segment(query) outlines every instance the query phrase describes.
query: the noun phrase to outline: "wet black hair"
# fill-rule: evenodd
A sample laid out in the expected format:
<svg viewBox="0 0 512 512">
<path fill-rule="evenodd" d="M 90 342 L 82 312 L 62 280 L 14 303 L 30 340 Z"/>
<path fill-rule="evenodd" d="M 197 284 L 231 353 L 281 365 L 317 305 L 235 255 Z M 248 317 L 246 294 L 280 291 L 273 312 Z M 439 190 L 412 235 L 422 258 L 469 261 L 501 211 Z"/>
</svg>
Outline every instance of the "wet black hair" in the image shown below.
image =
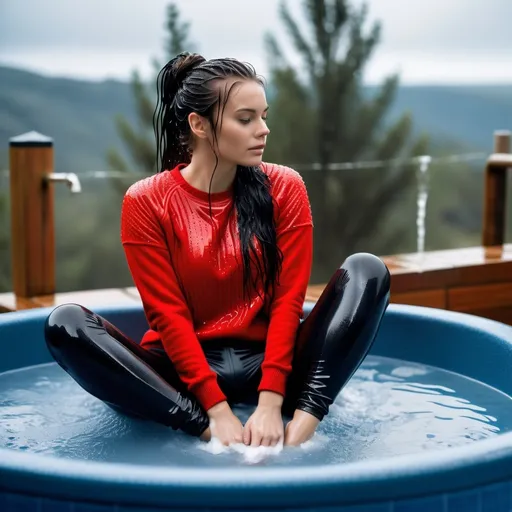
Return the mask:
<svg viewBox="0 0 512 512">
<path fill-rule="evenodd" d="M 216 145 L 218 131 L 222 124 L 223 113 L 231 91 L 238 81 L 234 82 L 229 89 L 221 86 L 230 78 L 255 81 L 264 87 L 264 82 L 256 73 L 252 65 L 228 58 L 206 60 L 202 55 L 183 52 L 168 62 L 159 72 L 157 80 L 157 103 L 153 120 L 157 146 L 157 173 L 174 169 L 179 163 L 191 163 L 192 137 L 188 119 L 189 114 L 194 112 L 207 119 L 212 127 Z M 258 281 L 263 285 L 263 291 L 272 299 L 281 269 L 283 255 L 277 244 L 273 199 L 271 195 L 269 178 L 259 166 L 248 167 L 238 164 L 233 189 L 234 199 L 233 206 L 236 214 L 243 261 L 243 282 L 244 298 L 249 298 L 251 285 L 258 291 Z M 216 162 L 210 182 L 210 191 L 213 177 L 218 165 L 218 156 L 215 150 Z M 255 241 L 260 245 L 261 259 L 256 251 Z M 256 275 L 253 279 L 251 261 L 256 271 Z"/>
</svg>

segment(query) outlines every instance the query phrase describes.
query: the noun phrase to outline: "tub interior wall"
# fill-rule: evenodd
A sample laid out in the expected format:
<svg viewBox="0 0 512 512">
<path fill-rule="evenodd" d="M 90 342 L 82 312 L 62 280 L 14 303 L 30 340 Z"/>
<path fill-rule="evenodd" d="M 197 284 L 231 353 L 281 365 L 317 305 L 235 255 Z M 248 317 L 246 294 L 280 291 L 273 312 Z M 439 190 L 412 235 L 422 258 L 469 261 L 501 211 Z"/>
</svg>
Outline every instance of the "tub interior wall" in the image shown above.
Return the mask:
<svg viewBox="0 0 512 512">
<path fill-rule="evenodd" d="M 510 327 L 474 317 L 420 308 L 391 305 L 387 311 L 375 342 L 371 350 L 371 354 L 396 358 L 435 366 L 462 374 L 488 384 L 512 396 L 512 381 L 509 377 L 509 372 L 512 367 L 512 331 Z M 0 361 L 0 372 L 53 361 L 48 351 L 42 334 L 45 320 L 51 309 L 46 308 L 19 313 L 8 313 L 0 315 L 0 326 L 2 350 Z M 147 327 L 143 311 L 137 307 L 119 308 L 112 307 L 95 310 L 135 340 L 140 340 Z M 307 315 L 313 305 L 307 303 L 304 308 Z"/>
</svg>

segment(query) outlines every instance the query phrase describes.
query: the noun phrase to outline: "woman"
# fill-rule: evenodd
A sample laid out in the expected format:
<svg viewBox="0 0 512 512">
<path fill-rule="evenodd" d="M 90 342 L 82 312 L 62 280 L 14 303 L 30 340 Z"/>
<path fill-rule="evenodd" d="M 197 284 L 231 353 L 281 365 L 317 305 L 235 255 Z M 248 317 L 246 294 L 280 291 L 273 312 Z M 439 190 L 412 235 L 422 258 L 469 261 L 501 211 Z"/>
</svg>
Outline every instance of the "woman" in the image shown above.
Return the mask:
<svg viewBox="0 0 512 512">
<path fill-rule="evenodd" d="M 250 66 L 233 59 L 206 60 L 198 54 L 182 53 L 168 63 L 158 75 L 158 104 L 154 116 L 160 172 L 133 185 L 127 192 L 122 207 L 121 238 L 133 280 L 139 291 L 150 328 L 138 345 L 105 320 L 82 306 L 69 304 L 56 308 L 49 317 L 45 329 L 47 344 L 55 359 L 82 387 L 117 410 L 162 423 L 208 441 L 214 435 L 224 444 L 243 442 L 250 446 L 297 445 L 310 438 L 340 391 L 363 360 L 371 346 L 389 299 L 389 273 L 380 259 L 368 254 L 354 254 L 336 271 L 311 313 L 304 319 L 303 307 L 312 261 L 312 215 L 306 189 L 300 175 L 290 168 L 261 162 L 269 130 L 265 121 L 268 109 L 263 84 Z M 257 404 L 245 426 L 232 412 L 231 405 L 242 402 Z M 284 430 L 282 414 L 292 418 Z"/>
</svg>

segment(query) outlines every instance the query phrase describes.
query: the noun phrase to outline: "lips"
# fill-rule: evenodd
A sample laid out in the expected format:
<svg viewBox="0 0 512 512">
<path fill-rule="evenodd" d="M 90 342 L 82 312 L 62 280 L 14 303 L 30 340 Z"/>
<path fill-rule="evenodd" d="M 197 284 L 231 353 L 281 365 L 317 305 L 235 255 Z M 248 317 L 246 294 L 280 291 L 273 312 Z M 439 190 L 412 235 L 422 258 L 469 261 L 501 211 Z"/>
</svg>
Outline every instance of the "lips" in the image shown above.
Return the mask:
<svg viewBox="0 0 512 512">
<path fill-rule="evenodd" d="M 265 149 L 265 145 L 260 145 L 258 146 L 257 146 L 249 148 L 251 150 L 261 150 Z"/>
</svg>

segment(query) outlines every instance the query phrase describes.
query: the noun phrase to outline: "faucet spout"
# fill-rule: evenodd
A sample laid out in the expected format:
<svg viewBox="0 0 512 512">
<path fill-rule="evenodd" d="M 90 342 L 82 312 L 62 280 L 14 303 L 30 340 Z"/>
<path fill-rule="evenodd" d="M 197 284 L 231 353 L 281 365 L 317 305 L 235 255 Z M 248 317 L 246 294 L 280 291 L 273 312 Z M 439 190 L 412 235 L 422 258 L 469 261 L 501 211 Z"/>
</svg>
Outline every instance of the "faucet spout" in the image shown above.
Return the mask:
<svg viewBox="0 0 512 512">
<path fill-rule="evenodd" d="M 80 193 L 82 190 L 80 181 L 78 177 L 75 173 L 51 173 L 46 176 L 47 181 L 52 182 L 63 182 L 67 184 L 70 189 L 71 193 Z"/>
</svg>

